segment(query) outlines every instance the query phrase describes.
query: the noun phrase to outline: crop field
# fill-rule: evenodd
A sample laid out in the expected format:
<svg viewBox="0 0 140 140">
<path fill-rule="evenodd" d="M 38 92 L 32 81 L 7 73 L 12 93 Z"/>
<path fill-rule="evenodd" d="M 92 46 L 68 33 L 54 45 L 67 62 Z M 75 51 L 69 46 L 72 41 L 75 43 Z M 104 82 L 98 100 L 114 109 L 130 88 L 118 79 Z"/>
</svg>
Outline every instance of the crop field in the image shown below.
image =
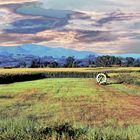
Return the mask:
<svg viewBox="0 0 140 140">
<path fill-rule="evenodd" d="M 120 72 L 125 71 L 123 72 L 135 71 L 133 72 L 137 71 L 140 72 L 140 67 L 110 67 L 106 68 L 102 67 L 99 67 L 95 68 L 17 68 L 7 69 L 1 68 L 0 70 L 0 74 L 4 74 L 11 73 L 11 74 L 16 73 L 28 73 L 43 72 L 102 72 L 106 71 L 111 72 Z"/>
<path fill-rule="evenodd" d="M 51 69 L 0 69 L 0 74 L 13 74 L 18 73 L 47 72 L 91 72 L 114 71 L 109 73 L 108 84 L 106 85 L 97 85 L 95 78 L 47 78 L 30 81 L 18 82 L 7 84 L 0 84 L 0 140 L 46 140 L 84 140 L 140 140 L 140 72 L 140 68 L 83 68 L 61 69 Z M 121 71 L 126 71 L 126 74 L 125 74 Z M 130 73 L 129 71 L 134 71 Z"/>
</svg>

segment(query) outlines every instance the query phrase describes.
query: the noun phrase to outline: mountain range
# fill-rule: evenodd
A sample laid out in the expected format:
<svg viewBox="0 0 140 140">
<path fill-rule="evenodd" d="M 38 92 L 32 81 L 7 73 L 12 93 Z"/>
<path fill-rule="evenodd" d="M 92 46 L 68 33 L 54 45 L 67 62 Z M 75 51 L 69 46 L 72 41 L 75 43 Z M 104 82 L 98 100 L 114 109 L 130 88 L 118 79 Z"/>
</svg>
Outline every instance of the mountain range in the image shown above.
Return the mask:
<svg viewBox="0 0 140 140">
<path fill-rule="evenodd" d="M 58 58 L 64 56 L 68 57 L 69 56 L 74 56 L 76 58 L 83 58 L 90 55 L 94 55 L 97 56 L 97 54 L 93 52 L 87 51 L 78 51 L 70 49 L 60 48 L 52 48 L 45 46 L 38 45 L 32 44 L 25 44 L 27 45 L 15 46 L 0 46 L 0 55 L 5 55 L 7 56 L 11 54 L 15 55 L 15 56 L 19 54 L 22 55 L 31 55 L 43 57 L 44 56 L 53 56 L 54 58 Z"/>
<path fill-rule="evenodd" d="M 32 44 L 24 44 L 26 45 L 16 46 L 0 46 L 0 55 L 8 56 L 12 54 L 15 56 L 19 54 L 22 55 L 31 55 L 43 57 L 44 56 L 51 56 L 55 58 L 58 58 L 64 56 L 68 57 L 69 56 L 74 56 L 76 58 L 84 58 L 90 55 L 98 56 L 105 55 L 109 55 L 125 57 L 129 57 L 140 58 L 140 54 L 98 54 L 93 52 L 87 51 L 78 51 L 70 49 L 60 48 L 53 48 L 45 46 Z"/>
</svg>

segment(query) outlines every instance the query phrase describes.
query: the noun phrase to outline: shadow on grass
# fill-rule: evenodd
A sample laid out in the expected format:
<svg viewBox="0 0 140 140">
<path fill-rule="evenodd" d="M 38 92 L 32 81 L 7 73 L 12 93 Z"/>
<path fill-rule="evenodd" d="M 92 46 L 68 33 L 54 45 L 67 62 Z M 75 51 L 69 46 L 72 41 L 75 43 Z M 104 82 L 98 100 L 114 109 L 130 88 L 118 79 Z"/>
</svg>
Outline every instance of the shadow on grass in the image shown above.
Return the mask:
<svg viewBox="0 0 140 140">
<path fill-rule="evenodd" d="M 9 84 L 17 82 L 31 81 L 36 80 L 43 79 L 47 77 L 41 73 L 37 73 L 35 74 L 22 74 L 8 75 L 4 75 L 0 76 L 0 84 Z"/>
<path fill-rule="evenodd" d="M 95 78 L 97 74 L 98 73 L 93 72 L 89 73 L 91 72 L 46 72 L 44 73 L 28 73 L 24 74 L 26 73 L 22 74 L 23 73 L 19 74 L 21 73 L 13 74 L 6 74 L 0 75 L 0 84 L 8 84 L 18 82 L 29 81 L 42 79 L 47 78 Z"/>
<path fill-rule="evenodd" d="M 15 97 L 3 95 L 0 95 L 0 99 L 13 99 Z"/>
<path fill-rule="evenodd" d="M 114 85 L 115 84 L 116 85 L 123 84 L 123 82 L 109 82 L 105 85 Z"/>
</svg>

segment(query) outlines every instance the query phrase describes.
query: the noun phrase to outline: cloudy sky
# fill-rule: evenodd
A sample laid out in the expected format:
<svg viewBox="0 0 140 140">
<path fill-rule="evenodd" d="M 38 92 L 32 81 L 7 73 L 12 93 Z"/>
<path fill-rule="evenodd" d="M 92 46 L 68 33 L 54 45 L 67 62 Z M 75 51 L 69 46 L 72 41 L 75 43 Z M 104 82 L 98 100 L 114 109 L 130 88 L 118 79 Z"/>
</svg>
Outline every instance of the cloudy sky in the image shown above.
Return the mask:
<svg viewBox="0 0 140 140">
<path fill-rule="evenodd" d="M 98 53 L 135 53 L 140 54 L 140 0 L 29 0 L 0 0 L 0 46 L 15 46 L 25 44 L 38 44 L 50 47 L 58 47 L 69 48 L 79 50 L 92 51 Z"/>
</svg>

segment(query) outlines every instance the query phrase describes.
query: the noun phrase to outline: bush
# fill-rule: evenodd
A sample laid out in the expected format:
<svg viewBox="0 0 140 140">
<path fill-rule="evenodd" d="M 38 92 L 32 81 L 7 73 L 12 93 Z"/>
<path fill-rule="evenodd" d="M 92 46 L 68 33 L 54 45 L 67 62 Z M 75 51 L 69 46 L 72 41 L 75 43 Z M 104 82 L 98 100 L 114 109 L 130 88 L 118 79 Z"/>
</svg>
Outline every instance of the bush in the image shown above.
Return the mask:
<svg viewBox="0 0 140 140">
<path fill-rule="evenodd" d="M 42 135 L 44 139 L 45 138 L 55 137 L 55 139 L 63 139 L 61 138 L 70 139 L 79 139 L 83 137 L 81 136 L 83 136 L 87 133 L 86 129 L 80 128 L 75 128 L 69 123 L 64 123 L 60 124 L 55 124 L 55 125 L 50 127 L 46 127 L 44 130 L 44 128 L 39 131 L 39 133 L 41 136 L 42 138 Z"/>
<path fill-rule="evenodd" d="M 128 84 L 139 85 L 140 85 L 139 81 L 138 80 L 134 75 L 130 74 L 121 74 L 113 76 L 114 79 L 118 81 L 116 82 L 121 84 L 122 83 Z"/>
</svg>

